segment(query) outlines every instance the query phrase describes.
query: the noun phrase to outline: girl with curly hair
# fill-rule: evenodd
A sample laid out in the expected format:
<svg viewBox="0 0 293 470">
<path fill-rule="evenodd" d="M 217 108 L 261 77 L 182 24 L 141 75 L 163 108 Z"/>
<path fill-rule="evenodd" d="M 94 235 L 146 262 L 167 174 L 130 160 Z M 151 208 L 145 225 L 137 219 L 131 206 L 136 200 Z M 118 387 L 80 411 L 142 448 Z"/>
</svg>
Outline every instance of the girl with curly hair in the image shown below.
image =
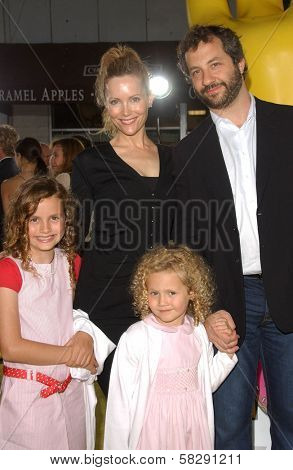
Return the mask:
<svg viewBox="0 0 293 470">
<path fill-rule="evenodd" d="M 237 356 L 219 352 L 214 356 L 213 349 L 202 323 L 211 311 L 214 294 L 214 287 L 210 271 L 201 257 L 184 246 L 161 247 L 154 249 L 144 255 L 135 270 L 131 286 L 135 309 L 142 320 L 133 325 L 122 335 L 115 353 L 111 375 L 106 417 L 105 440 L 105 449 L 134 449 L 155 450 L 214 449 L 214 424 L 212 394 L 228 375 L 237 362 Z M 218 328 L 224 331 L 230 327 L 224 321 L 219 321 Z"/>
<path fill-rule="evenodd" d="M 93 341 L 89 334 L 81 332 L 73 334 L 73 292 L 80 266 L 80 258 L 75 253 L 76 235 L 75 218 L 75 203 L 62 185 L 53 179 L 44 176 L 32 178 L 22 185 L 11 202 L 6 221 L 5 258 L 0 260 L 0 348 L 4 361 L 3 378 L 0 408 L 0 449 L 86 449 L 86 426 L 83 384 L 76 380 L 72 380 L 69 367 L 86 368 L 95 374 L 97 365 L 93 352 Z"/>
</svg>

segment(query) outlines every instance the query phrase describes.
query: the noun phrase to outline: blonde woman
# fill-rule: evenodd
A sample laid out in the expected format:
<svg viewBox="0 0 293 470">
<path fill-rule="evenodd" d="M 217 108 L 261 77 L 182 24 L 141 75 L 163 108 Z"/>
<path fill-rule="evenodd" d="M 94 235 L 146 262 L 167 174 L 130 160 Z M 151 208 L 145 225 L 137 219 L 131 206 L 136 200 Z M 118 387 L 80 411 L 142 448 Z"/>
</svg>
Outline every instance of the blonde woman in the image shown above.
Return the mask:
<svg viewBox="0 0 293 470">
<path fill-rule="evenodd" d="M 129 47 L 119 45 L 110 49 L 102 56 L 96 83 L 96 95 L 98 104 L 103 110 L 104 129 L 110 140 L 84 152 L 73 161 L 72 182 L 72 189 L 81 202 L 84 227 L 84 240 L 88 232 L 92 213 L 94 213 L 93 231 L 89 246 L 84 246 L 84 254 L 81 272 L 77 287 L 75 305 L 90 313 L 91 320 L 98 325 L 116 345 L 123 331 L 136 321 L 128 290 L 130 278 L 138 257 L 157 242 L 165 243 L 169 240 L 172 222 L 172 214 L 165 201 L 172 199 L 172 169 L 170 148 L 154 144 L 147 135 L 145 125 L 153 99 L 149 87 L 149 74 L 145 65 L 137 53 Z M 110 368 L 112 358 L 110 357 L 99 380 L 102 390 L 107 393 Z"/>
</svg>

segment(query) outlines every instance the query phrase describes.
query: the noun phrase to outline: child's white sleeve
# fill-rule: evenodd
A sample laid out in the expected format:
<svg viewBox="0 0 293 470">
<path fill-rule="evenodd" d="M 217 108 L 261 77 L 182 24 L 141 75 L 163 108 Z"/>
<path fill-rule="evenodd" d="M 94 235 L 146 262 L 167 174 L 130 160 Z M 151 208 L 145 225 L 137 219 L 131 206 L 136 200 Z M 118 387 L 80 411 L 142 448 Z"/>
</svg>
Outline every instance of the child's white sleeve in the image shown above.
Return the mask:
<svg viewBox="0 0 293 470">
<path fill-rule="evenodd" d="M 92 384 L 95 379 L 97 375 L 101 374 L 102 370 L 103 370 L 104 362 L 108 356 L 115 348 L 115 344 L 94 324 L 89 320 L 88 314 L 80 309 L 74 310 L 73 311 L 73 321 L 74 333 L 80 331 L 84 332 L 88 334 L 93 338 L 94 346 L 94 351 L 95 357 L 98 363 L 97 373 L 94 375 L 91 374 L 89 370 L 80 368 L 71 368 L 71 374 L 73 378 L 84 381 L 85 380 Z"/>
<path fill-rule="evenodd" d="M 106 414 L 104 442 L 104 450 L 125 450 L 129 449 L 129 441 L 132 425 L 132 411 L 135 406 L 133 402 L 135 386 L 138 382 L 137 375 L 139 372 L 139 362 L 135 345 L 133 345 L 128 330 L 121 337 L 115 352 L 111 372 Z"/>
<path fill-rule="evenodd" d="M 230 373 L 237 363 L 238 361 L 236 354 L 234 354 L 231 359 L 228 354 L 218 351 L 214 356 L 214 351 L 213 344 L 209 340 L 205 329 L 203 325 L 201 325 L 204 332 L 203 338 L 207 348 L 208 360 L 208 364 L 210 372 L 211 387 L 213 392 L 218 388 Z"/>
</svg>

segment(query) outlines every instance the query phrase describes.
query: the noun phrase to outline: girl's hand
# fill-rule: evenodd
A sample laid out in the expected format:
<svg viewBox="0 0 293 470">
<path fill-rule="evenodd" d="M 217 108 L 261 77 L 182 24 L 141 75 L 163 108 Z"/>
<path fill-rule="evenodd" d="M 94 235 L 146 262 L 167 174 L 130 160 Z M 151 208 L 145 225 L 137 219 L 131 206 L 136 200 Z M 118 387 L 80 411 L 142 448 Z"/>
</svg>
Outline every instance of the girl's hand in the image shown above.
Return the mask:
<svg viewBox="0 0 293 470">
<path fill-rule="evenodd" d="M 66 347 L 70 347 L 71 352 L 70 357 L 66 364 L 69 367 L 78 367 L 85 368 L 91 370 L 91 373 L 95 369 L 94 374 L 96 371 L 97 366 L 94 366 L 93 356 L 94 357 L 93 341 L 92 337 L 88 334 L 84 332 L 77 332 L 65 345 Z"/>
</svg>

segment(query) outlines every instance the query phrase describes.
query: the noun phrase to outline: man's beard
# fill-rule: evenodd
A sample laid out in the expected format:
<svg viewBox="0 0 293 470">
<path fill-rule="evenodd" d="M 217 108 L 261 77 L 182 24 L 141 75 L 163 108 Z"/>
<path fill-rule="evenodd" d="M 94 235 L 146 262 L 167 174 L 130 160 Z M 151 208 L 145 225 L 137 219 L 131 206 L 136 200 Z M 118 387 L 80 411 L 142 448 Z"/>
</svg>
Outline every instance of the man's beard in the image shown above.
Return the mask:
<svg viewBox="0 0 293 470">
<path fill-rule="evenodd" d="M 237 65 L 236 65 L 232 76 L 228 82 L 214 82 L 207 86 L 203 87 L 201 91 L 194 90 L 196 97 L 206 106 L 211 109 L 223 109 L 227 107 L 235 100 L 239 93 L 242 85 L 243 81 L 242 75 Z M 206 95 L 207 91 L 212 89 L 220 85 L 224 87 L 223 91 L 220 95 L 210 96 Z"/>
</svg>

